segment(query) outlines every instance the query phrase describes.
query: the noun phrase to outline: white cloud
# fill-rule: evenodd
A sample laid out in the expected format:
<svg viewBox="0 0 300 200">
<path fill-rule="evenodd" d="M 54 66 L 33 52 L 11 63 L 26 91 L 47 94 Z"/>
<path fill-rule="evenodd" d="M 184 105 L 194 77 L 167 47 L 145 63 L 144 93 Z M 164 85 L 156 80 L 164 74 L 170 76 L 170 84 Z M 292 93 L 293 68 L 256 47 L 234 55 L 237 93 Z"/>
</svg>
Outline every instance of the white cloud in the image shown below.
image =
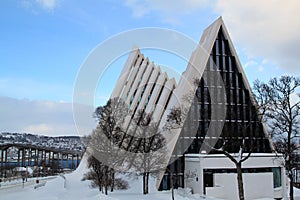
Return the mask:
<svg viewBox="0 0 300 200">
<path fill-rule="evenodd" d="M 241 46 L 245 47 L 247 54 L 256 56 L 260 56 L 269 60 L 278 65 L 289 73 L 300 74 L 299 66 L 300 44 L 300 39 L 298 31 L 300 30 L 300 13 L 298 8 L 300 7 L 300 1 L 296 0 L 283 1 L 279 0 L 262 1 L 258 0 L 247 1 L 233 0 L 218 0 L 215 6 L 215 11 L 221 15 L 222 15 L 230 33 L 231 33 L 233 40 Z"/>
<path fill-rule="evenodd" d="M 8 96 L 12 97 L 19 98 L 27 97 L 31 99 L 57 99 L 58 96 L 61 100 L 71 99 L 72 86 L 56 82 L 53 80 L 47 82 L 47 80 L 42 80 L 31 79 L 20 77 L 1 77 L 0 75 L 0 96 Z"/>
<path fill-rule="evenodd" d="M 144 1 L 132 0 L 126 0 L 126 3 L 125 4 L 132 9 L 133 13 L 134 16 L 137 17 L 143 17 L 143 16 L 151 11 L 151 8 L 147 8 L 146 3 Z"/>
<path fill-rule="evenodd" d="M 49 9 L 50 10 L 54 9 L 57 5 L 57 1 L 55 0 L 36 0 L 37 3 L 45 9 Z"/>
<path fill-rule="evenodd" d="M 244 66 L 245 69 L 247 69 L 247 68 L 252 71 L 256 70 L 258 72 L 263 72 L 265 69 L 264 65 L 267 64 L 267 63 L 265 59 L 263 60 L 260 62 L 259 62 L 255 60 L 250 60 L 247 62 L 246 63 Z"/>
<path fill-rule="evenodd" d="M 244 68 L 253 67 L 251 66 L 256 66 L 258 63 L 256 61 L 252 60 L 248 61 L 244 66 Z"/>
<path fill-rule="evenodd" d="M 263 72 L 264 70 L 264 68 L 261 64 L 258 68 L 259 73 L 260 72 Z"/>
<path fill-rule="evenodd" d="M 262 64 L 269 64 L 269 60 L 265 59 L 263 59 Z"/>
<path fill-rule="evenodd" d="M 53 132 L 54 129 L 49 125 L 44 123 L 40 124 L 38 124 L 30 125 L 24 128 L 24 132 L 33 133 L 37 133 L 49 135 L 49 133 Z"/>
<path fill-rule="evenodd" d="M 171 0 L 162 1 L 158 0 L 126 0 L 126 5 L 131 8 L 135 17 L 142 17 L 148 14 L 156 14 L 165 21 L 173 24 L 179 21 L 182 16 L 197 12 L 201 13 L 202 8 L 211 9 L 215 14 L 222 15 L 226 25 L 234 42 L 244 49 L 247 57 L 259 57 L 268 61 L 268 63 L 280 68 L 289 73 L 296 75 L 300 75 L 299 65 L 300 61 L 300 39 L 299 35 L 300 25 L 300 14 L 299 10 L 300 4 L 300 0 L 288 0 L 290 1 L 274 0 L 263 1 L 259 0 L 246 1 L 236 0 L 213 0 L 209 1 L 205 0 L 179 0 L 175 1 Z"/>
<path fill-rule="evenodd" d="M 43 10 L 50 11 L 54 10 L 59 4 L 59 0 L 21 0 L 21 6 L 26 9 L 30 11 L 34 14 L 39 14 L 39 10 L 42 8 Z"/>
<path fill-rule="evenodd" d="M 160 13 L 163 17 L 164 21 L 166 21 L 170 23 L 177 23 L 178 21 L 178 16 L 186 14 L 189 14 L 193 12 L 206 7 L 210 4 L 208 0 L 163 0 L 165 1 L 157 0 L 126 0 L 126 5 L 131 8 L 135 17 L 143 17 L 143 16 L 152 12 L 156 12 Z"/>
<path fill-rule="evenodd" d="M 92 129 L 96 126 L 95 121 L 92 117 L 94 109 L 87 106 L 80 105 L 76 105 L 77 111 L 79 116 L 85 116 L 77 122 L 79 127 L 76 128 L 73 117 L 73 111 L 71 103 L 48 101 L 32 101 L 25 99 L 17 99 L 6 97 L 0 97 L 0 108 L 1 112 L 0 119 L 0 132 L 29 132 L 38 134 L 42 134 L 55 136 L 60 135 L 78 135 L 77 128 L 81 130 L 80 135 L 87 134 L 91 133 Z"/>
</svg>

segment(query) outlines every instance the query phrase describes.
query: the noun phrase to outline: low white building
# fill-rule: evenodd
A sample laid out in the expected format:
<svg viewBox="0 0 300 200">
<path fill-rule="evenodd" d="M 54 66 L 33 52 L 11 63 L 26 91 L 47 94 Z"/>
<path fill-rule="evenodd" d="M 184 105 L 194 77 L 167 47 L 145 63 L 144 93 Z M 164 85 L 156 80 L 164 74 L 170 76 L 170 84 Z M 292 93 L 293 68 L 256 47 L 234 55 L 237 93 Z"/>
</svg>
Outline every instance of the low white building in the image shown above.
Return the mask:
<svg viewBox="0 0 300 200">
<path fill-rule="evenodd" d="M 232 200 L 238 199 L 238 189 L 236 169 L 235 164 L 223 154 L 187 154 L 185 157 L 185 186 L 192 189 L 193 193 L 197 193 L 211 197 Z M 245 199 L 250 200 L 267 198 L 274 199 L 285 199 L 286 189 L 285 169 L 282 165 L 284 161 L 282 157 L 277 154 L 269 154 L 255 153 L 242 164 L 243 170 L 243 176 Z"/>
</svg>

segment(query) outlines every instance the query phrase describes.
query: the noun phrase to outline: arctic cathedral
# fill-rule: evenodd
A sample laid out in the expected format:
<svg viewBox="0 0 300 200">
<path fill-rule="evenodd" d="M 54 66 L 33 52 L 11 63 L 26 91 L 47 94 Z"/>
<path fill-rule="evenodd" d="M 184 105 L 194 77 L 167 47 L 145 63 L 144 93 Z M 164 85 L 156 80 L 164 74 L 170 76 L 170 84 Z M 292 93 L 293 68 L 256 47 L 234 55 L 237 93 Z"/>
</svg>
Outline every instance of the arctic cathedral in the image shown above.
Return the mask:
<svg viewBox="0 0 300 200">
<path fill-rule="evenodd" d="M 274 148 L 265 124 L 261 122 L 256 102 L 245 74 L 223 21 L 221 17 L 205 29 L 197 47 L 191 56 L 188 65 L 177 84 L 174 78 L 169 78 L 167 73 L 162 70 L 141 53 L 139 49 L 133 49 L 129 55 L 121 74 L 110 98 L 122 98 L 126 103 L 132 112 L 124 121 L 124 126 L 128 127 L 139 109 L 151 114 L 153 120 L 164 126 L 170 113 L 174 108 L 181 107 L 188 108 L 183 125 L 171 130 L 174 132 L 165 136 L 168 144 L 169 155 L 166 156 L 170 163 L 161 174 L 157 184 L 158 190 L 166 190 L 172 187 L 190 187 L 195 192 L 208 195 L 212 193 L 216 197 L 232 199 L 236 199 L 236 192 L 226 193 L 226 187 L 237 179 L 231 179 L 234 174 L 234 166 L 226 157 L 215 150 L 221 147 L 229 153 L 234 154 L 239 152 L 242 144 L 245 153 L 251 152 L 251 157 L 243 166 L 243 173 L 245 173 L 245 181 L 252 185 L 249 189 L 245 189 L 246 196 L 251 199 L 260 192 L 272 198 L 284 198 L 284 169 L 280 164 L 273 161 Z M 255 188 L 255 181 L 261 180 L 262 176 L 266 183 L 266 187 Z M 188 101 L 186 96 L 193 96 Z M 250 191 L 256 189 L 256 194 Z"/>
</svg>

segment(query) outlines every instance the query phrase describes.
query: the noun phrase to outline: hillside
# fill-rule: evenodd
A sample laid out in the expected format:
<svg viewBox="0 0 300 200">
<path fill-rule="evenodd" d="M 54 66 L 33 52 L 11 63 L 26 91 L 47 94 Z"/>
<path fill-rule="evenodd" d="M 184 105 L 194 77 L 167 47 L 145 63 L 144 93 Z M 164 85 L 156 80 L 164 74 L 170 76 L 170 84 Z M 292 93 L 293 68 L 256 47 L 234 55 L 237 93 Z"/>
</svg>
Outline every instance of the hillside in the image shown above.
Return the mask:
<svg viewBox="0 0 300 200">
<path fill-rule="evenodd" d="M 35 134 L 25 133 L 13 133 L 4 132 L 0 133 L 0 144 L 12 144 L 10 143 L 19 144 L 27 144 L 45 147 L 52 147 L 57 149 L 70 150 L 80 151 L 84 151 L 86 145 L 84 144 L 83 139 L 82 137 L 76 136 L 63 136 L 55 137 L 39 135 Z"/>
</svg>

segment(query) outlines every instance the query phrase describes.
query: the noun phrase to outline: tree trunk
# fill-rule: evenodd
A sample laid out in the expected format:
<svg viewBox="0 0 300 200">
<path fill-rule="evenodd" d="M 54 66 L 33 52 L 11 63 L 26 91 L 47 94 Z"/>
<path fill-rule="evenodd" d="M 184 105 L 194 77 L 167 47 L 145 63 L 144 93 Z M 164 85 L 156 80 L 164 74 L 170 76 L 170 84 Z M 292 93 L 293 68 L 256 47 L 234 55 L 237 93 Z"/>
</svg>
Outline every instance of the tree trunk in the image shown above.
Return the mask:
<svg viewBox="0 0 300 200">
<path fill-rule="evenodd" d="M 239 198 L 240 200 L 244 200 L 245 199 L 244 196 L 244 192 L 243 181 L 242 172 L 242 168 L 241 163 L 236 163 L 237 173 L 238 189 L 239 194 Z"/>
<path fill-rule="evenodd" d="M 148 194 L 149 192 L 149 172 L 147 172 L 146 175 L 146 180 L 145 189 L 145 193 Z"/>
<path fill-rule="evenodd" d="M 105 195 L 108 195 L 108 185 L 106 183 L 105 188 Z"/>
<path fill-rule="evenodd" d="M 172 196 L 172 200 L 175 200 L 174 195 L 174 186 L 173 184 L 171 190 Z"/>
<path fill-rule="evenodd" d="M 101 179 L 99 177 L 98 179 L 98 183 L 99 191 L 102 191 Z"/>
<path fill-rule="evenodd" d="M 112 169 L 111 172 L 111 192 L 115 191 L 114 190 L 114 186 L 115 176 L 114 169 Z"/>
<path fill-rule="evenodd" d="M 143 193 L 144 195 L 149 193 L 148 188 L 149 173 L 148 172 L 144 172 L 143 175 Z"/>
<path fill-rule="evenodd" d="M 101 176 L 100 173 L 98 173 L 96 172 L 98 183 L 99 191 L 102 191 Z"/>
<path fill-rule="evenodd" d="M 104 173 L 104 183 L 105 195 L 108 195 L 108 185 L 109 184 L 108 180 L 109 182 L 108 178 L 109 180 L 108 175 L 108 168 L 106 165 L 105 167 L 104 170 L 105 168 Z"/>
<path fill-rule="evenodd" d="M 174 197 L 174 183 L 173 174 L 174 173 L 170 172 L 171 186 L 171 190 L 172 200 L 176 199 Z"/>
<path fill-rule="evenodd" d="M 143 194 L 145 194 L 145 173 L 143 173 Z"/>
<path fill-rule="evenodd" d="M 289 192 L 290 200 L 294 200 L 294 197 L 293 190 L 294 192 L 293 188 L 294 190 L 293 186 L 294 188 L 293 183 L 293 176 L 292 172 L 288 172 L 290 173 L 289 177 L 290 181 L 290 188 Z"/>
</svg>

